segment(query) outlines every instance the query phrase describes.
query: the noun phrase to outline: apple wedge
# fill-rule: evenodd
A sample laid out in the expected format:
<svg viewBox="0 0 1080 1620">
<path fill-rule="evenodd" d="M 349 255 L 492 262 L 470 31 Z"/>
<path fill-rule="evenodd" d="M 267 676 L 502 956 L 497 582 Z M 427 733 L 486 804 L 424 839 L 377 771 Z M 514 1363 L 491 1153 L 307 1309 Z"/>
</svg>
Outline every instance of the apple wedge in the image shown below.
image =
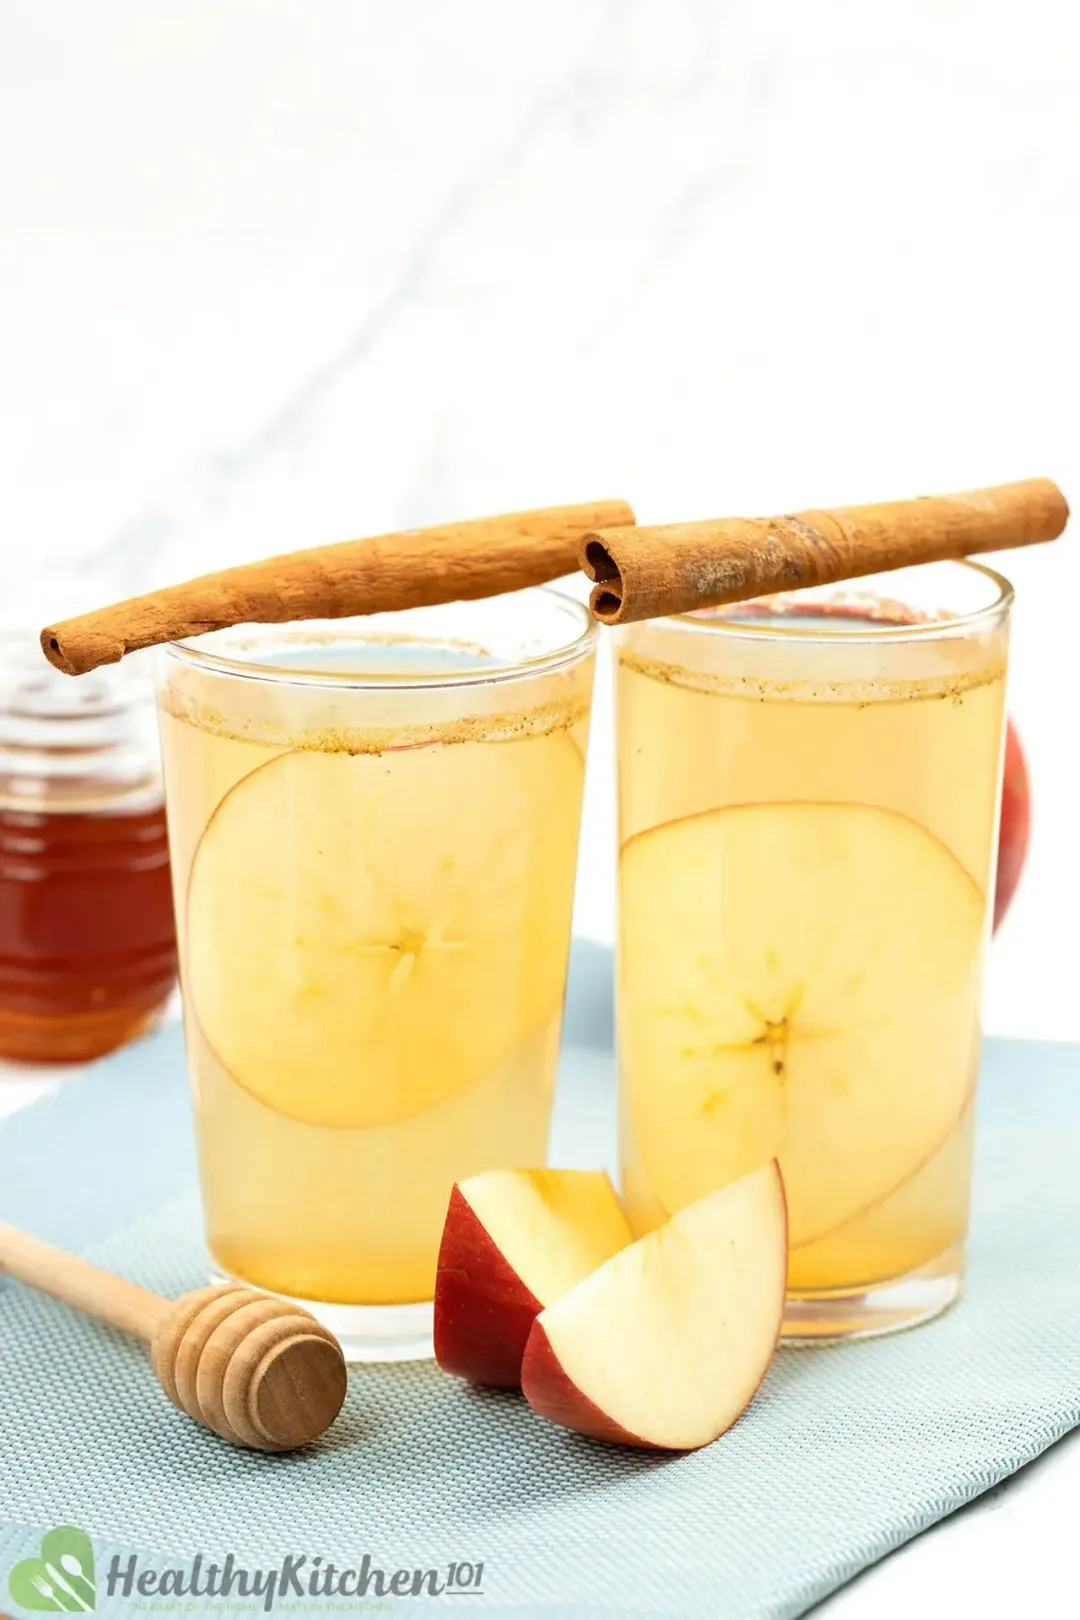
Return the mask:
<svg viewBox="0 0 1080 1620">
<path fill-rule="evenodd" d="M 986 919 L 985 896 L 948 848 L 906 816 L 863 804 L 794 802 L 727 807 L 658 827 L 629 841 L 621 862 L 620 1056 L 628 1153 L 656 1203 L 672 1212 L 775 1156 L 784 1175 L 792 1247 L 815 1241 L 888 1196 L 934 1156 L 960 1119 L 972 1093 L 978 1054 L 980 962 Z"/>
<path fill-rule="evenodd" d="M 536 1317 L 522 1364 L 522 1388 L 531 1408 L 552 1421 L 599 1439 L 652 1449 L 693 1450 L 714 1441 L 732 1425 L 752 1399 L 772 1358 L 781 1329 L 786 1282 L 787 1240 L 784 1186 L 774 1161 L 686 1207 L 665 1224 L 617 1254 Z"/>
<path fill-rule="evenodd" d="M 565 731 L 495 744 L 465 742 L 367 754 L 310 750 L 284 753 L 242 779 L 218 806 L 195 853 L 187 894 L 185 989 L 206 1039 L 234 1080 L 271 1110 L 312 1125 L 341 1129 L 383 1126 L 425 1112 L 479 1082 L 558 1011 L 563 992 L 583 768 L 581 755 Z"/>
<path fill-rule="evenodd" d="M 518 1388 L 526 1343 L 536 1315 L 634 1239 L 610 1179 L 604 1172 L 535 1169 L 487 1172 L 457 1183 L 451 1195 L 438 1262 L 434 1308 L 435 1357 L 443 1370 L 483 1384 Z"/>
</svg>

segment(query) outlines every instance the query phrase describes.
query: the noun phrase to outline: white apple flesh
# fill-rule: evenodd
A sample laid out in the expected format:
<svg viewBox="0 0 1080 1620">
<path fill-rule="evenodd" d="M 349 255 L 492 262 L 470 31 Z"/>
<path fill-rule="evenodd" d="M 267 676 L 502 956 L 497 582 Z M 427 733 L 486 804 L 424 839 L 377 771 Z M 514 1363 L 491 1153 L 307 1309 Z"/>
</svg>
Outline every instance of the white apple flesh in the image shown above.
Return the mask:
<svg viewBox="0 0 1080 1620">
<path fill-rule="evenodd" d="M 690 1451 L 715 1440 L 735 1422 L 754 1396 L 775 1351 L 783 1316 L 787 1262 L 787 1222 L 783 1181 L 775 1161 L 689 1204 L 667 1223 L 620 1252 L 538 1315 L 530 1332 L 521 1371 L 522 1389 L 532 1409 L 555 1422 L 596 1438 L 646 1448 Z"/>
<path fill-rule="evenodd" d="M 520 1386 L 521 1363 L 532 1324 L 539 1312 L 634 1239 L 612 1184 L 605 1172 L 534 1169 L 486 1172 L 457 1184 L 452 1192 L 438 1260 L 434 1313 L 435 1355 L 441 1369 L 476 1382 L 516 1388 Z"/>
</svg>

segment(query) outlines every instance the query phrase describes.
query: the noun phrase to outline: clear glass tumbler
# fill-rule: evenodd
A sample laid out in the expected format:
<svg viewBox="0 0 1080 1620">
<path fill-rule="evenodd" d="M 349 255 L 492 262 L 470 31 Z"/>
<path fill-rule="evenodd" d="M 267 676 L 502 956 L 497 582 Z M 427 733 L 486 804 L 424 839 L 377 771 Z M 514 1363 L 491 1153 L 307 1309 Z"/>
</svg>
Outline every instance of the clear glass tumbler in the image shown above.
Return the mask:
<svg viewBox="0 0 1080 1620">
<path fill-rule="evenodd" d="M 169 830 L 176 894 L 188 1059 L 194 1093 L 208 1244 L 219 1275 L 302 1301 L 337 1333 L 352 1360 L 396 1360 L 431 1354 L 431 1298 L 441 1229 L 453 1181 L 486 1169 L 545 1161 L 566 975 L 594 653 L 594 630 L 580 605 L 546 588 L 491 600 L 354 620 L 226 631 L 165 649 L 159 695 Z"/>
<path fill-rule="evenodd" d="M 961 1286 L 970 1189 L 973 1104 L 979 1049 L 982 966 L 993 904 L 1011 587 L 996 574 L 972 564 L 937 564 L 861 582 L 628 627 L 617 638 L 620 787 L 619 1043 L 623 1188 L 636 1230 L 649 1230 L 687 1202 L 775 1156 L 786 1180 L 790 1243 L 786 1337 L 815 1339 L 883 1332 L 928 1318 L 949 1305 Z"/>
</svg>

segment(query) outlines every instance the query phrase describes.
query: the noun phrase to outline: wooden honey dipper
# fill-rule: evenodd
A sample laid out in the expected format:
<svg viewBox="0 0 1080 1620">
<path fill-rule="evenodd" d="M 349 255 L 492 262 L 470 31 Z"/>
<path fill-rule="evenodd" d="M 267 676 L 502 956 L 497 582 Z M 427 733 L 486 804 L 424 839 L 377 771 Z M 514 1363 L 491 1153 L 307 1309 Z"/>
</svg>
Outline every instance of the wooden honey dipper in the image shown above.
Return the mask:
<svg viewBox="0 0 1080 1620">
<path fill-rule="evenodd" d="M 198 1289 L 172 1302 L 17 1230 L 0 1223 L 0 1271 L 149 1343 L 153 1369 L 172 1403 L 230 1443 L 267 1452 L 289 1451 L 315 1440 L 331 1426 L 340 1411 L 347 1389 L 347 1369 L 339 1343 L 313 1316 L 296 1305 L 234 1284 Z"/>
</svg>

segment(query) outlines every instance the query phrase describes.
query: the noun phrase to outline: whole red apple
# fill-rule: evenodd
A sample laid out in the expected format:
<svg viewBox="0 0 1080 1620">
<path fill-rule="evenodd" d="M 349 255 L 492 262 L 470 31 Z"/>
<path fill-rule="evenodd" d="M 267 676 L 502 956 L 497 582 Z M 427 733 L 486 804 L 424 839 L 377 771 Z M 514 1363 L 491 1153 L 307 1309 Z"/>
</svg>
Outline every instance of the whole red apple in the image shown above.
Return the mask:
<svg viewBox="0 0 1080 1620">
<path fill-rule="evenodd" d="M 1030 798 L 1028 770 L 1015 726 L 1010 719 L 1007 727 L 1005 751 L 994 916 L 994 930 L 998 928 L 1014 896 L 1024 865 L 1030 840 Z"/>
</svg>

